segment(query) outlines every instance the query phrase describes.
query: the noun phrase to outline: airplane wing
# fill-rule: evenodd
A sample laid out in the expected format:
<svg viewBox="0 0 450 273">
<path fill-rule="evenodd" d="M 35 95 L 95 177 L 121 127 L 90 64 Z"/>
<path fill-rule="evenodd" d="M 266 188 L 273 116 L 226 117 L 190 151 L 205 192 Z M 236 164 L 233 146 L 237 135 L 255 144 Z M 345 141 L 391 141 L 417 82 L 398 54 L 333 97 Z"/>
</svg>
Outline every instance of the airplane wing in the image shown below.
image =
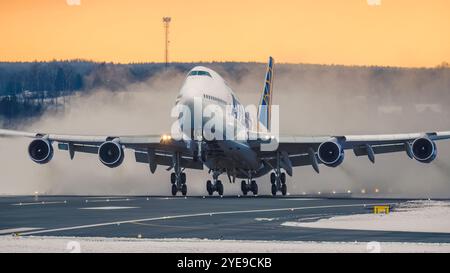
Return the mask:
<svg viewBox="0 0 450 273">
<path fill-rule="evenodd" d="M 270 140 L 256 140 L 250 141 L 250 145 L 257 153 L 259 158 L 272 167 L 277 166 L 278 159 L 281 166 L 288 174 L 292 176 L 292 167 L 310 165 L 318 172 L 320 163 L 334 168 L 343 162 L 345 150 L 353 150 L 355 156 L 367 156 L 371 162 L 375 163 L 375 155 L 398 152 L 405 152 L 408 157 L 423 163 L 428 163 L 435 159 L 436 155 L 435 141 L 450 139 L 450 131 L 440 132 L 415 133 L 405 134 L 322 136 L 283 136 Z M 174 140 L 167 136 L 152 135 L 134 136 L 96 136 L 51 134 L 5 130 L 0 129 L 0 137 L 24 137 L 47 143 L 58 142 L 58 149 L 68 151 L 71 159 L 79 152 L 84 153 L 99 154 L 99 149 L 107 142 L 111 148 L 117 147 L 121 155 L 123 152 L 121 147 L 135 150 L 135 161 L 148 164 L 153 173 L 158 165 L 173 167 L 178 156 L 181 168 L 203 169 L 203 164 L 195 158 L 195 145 L 189 142 Z M 272 143 L 267 147 L 277 147 L 272 150 L 262 149 L 263 144 Z M 115 163 L 108 165 L 106 161 L 101 162 L 110 167 L 115 167 Z M 34 160 L 38 163 L 46 163 L 46 160 Z"/>
<path fill-rule="evenodd" d="M 40 155 L 42 159 L 33 160 L 38 163 L 45 163 L 50 160 L 53 149 L 51 143 L 55 142 L 58 143 L 58 149 L 68 151 L 71 159 L 73 159 L 76 153 L 82 153 L 99 154 L 99 150 L 102 146 L 105 151 L 105 160 L 101 160 L 102 163 L 110 167 L 117 167 L 116 163 L 120 163 L 123 158 L 123 148 L 133 149 L 135 152 L 135 160 L 140 163 L 144 163 L 149 164 L 152 174 L 156 169 L 157 165 L 163 165 L 172 168 L 175 160 L 180 160 L 180 167 L 194 169 L 203 169 L 203 164 L 193 158 L 194 151 L 189 142 L 173 140 L 170 136 L 166 135 L 118 136 L 82 135 L 48 134 L 44 133 L 16 131 L 0 129 L 0 137 L 21 137 L 32 138 L 33 140 L 29 147 L 30 157 L 32 152 L 31 145 L 35 141 L 35 145 L 42 145 L 36 146 L 35 153 L 37 159 Z M 117 158 L 113 158 L 115 152 Z M 38 154 L 42 151 L 43 155 Z"/>
<path fill-rule="evenodd" d="M 319 164 L 324 164 L 330 167 L 335 167 L 342 163 L 345 150 L 352 150 L 356 157 L 367 156 L 372 163 L 375 163 L 375 155 L 388 153 L 405 152 L 409 158 L 413 158 L 422 163 L 428 163 L 435 159 L 436 155 L 436 148 L 435 141 L 441 140 L 450 139 L 450 131 L 445 131 L 441 132 L 414 133 L 404 134 L 364 135 L 324 136 L 283 136 L 271 140 L 263 141 L 254 141 L 252 147 L 259 152 L 259 157 L 272 167 L 277 165 L 279 159 L 281 167 L 290 175 L 292 175 L 292 167 L 310 165 L 314 168 L 316 172 L 319 172 Z M 263 151 L 262 144 L 269 145 L 266 147 L 276 147 L 276 149 L 271 151 Z"/>
</svg>

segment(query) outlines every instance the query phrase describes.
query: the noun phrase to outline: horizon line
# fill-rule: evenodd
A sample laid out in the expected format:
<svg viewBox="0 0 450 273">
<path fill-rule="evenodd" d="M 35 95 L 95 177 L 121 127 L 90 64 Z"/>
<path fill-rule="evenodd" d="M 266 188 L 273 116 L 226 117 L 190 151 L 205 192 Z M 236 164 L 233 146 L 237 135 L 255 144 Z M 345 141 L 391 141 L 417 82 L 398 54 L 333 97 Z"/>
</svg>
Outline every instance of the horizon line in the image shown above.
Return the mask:
<svg viewBox="0 0 450 273">
<path fill-rule="evenodd" d="M 4 60 L 0 60 L 0 63 L 9 63 L 13 64 L 24 63 L 45 63 L 68 62 L 83 62 L 101 64 L 103 63 L 117 65 L 149 64 L 160 64 L 165 65 L 165 62 L 161 61 L 132 61 L 128 62 L 99 60 L 79 58 L 61 59 L 55 59 L 48 60 Z M 433 66 L 413 66 L 391 65 L 363 64 L 349 64 L 327 63 L 320 63 L 298 62 L 277 62 L 277 64 L 286 65 L 307 65 L 330 66 L 357 67 L 370 67 L 393 68 L 416 69 L 450 68 L 450 63 L 447 61 L 442 61 L 442 62 Z M 208 61 L 201 60 L 197 61 L 172 61 L 167 64 L 185 64 L 208 63 L 229 63 L 266 64 L 266 62 L 258 61 L 248 61 L 226 60 L 216 60 Z"/>
</svg>

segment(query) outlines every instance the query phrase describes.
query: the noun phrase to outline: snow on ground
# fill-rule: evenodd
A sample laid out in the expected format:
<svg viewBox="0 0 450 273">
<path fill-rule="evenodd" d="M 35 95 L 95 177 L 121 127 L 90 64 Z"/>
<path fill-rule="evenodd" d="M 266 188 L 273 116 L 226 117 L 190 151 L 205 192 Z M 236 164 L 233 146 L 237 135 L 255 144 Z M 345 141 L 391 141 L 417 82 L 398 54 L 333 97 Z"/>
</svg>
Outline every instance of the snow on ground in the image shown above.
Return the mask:
<svg viewBox="0 0 450 273">
<path fill-rule="evenodd" d="M 211 240 L 193 239 L 144 239 L 80 237 L 22 237 L 0 236 L 0 252 L 18 253 L 19 252 L 48 252 L 52 253 L 69 252 L 134 252 L 173 253 L 191 252 L 198 253 L 206 252 L 221 253 L 259 253 L 324 252 L 328 253 L 339 252 L 450 252 L 450 244 L 405 243 L 382 243 L 372 242 L 368 243 L 358 242 L 310 242 L 258 241 Z"/>
<path fill-rule="evenodd" d="M 409 201 L 402 204 L 389 214 L 362 214 L 339 216 L 326 219 L 322 219 L 312 222 L 303 220 L 286 222 L 281 225 L 285 226 L 295 227 L 318 228 L 337 229 L 360 230 L 387 231 L 422 232 L 427 232 L 450 233 L 450 202 L 446 201 Z"/>
<path fill-rule="evenodd" d="M 276 220 L 280 219 L 278 218 L 256 218 L 253 220 L 258 221 L 270 221 L 268 222 Z"/>
<path fill-rule="evenodd" d="M 286 252 L 450 252 L 450 244 L 386 242 L 321 242 L 281 241 L 250 241 L 220 240 L 186 239 L 148 239 L 84 237 L 61 237 L 29 236 L 23 237 L 19 236 L 3 235 L 0 239 L 0 252 L 135 252 L 154 252 L 158 253 L 185 252 L 213 252 L 218 253 L 227 252 L 231 253 L 238 252 L 246 253 L 263 252 L 275 253 Z M 292 227 L 323 228 L 361 230 L 428 232 L 450 233 L 450 201 L 411 201 L 403 203 L 388 215 L 380 214 L 361 214 L 341 216 L 318 220 L 314 217 L 304 218 L 297 221 L 285 222 L 281 225 Z M 256 221 L 269 221 L 276 220 L 276 218 L 255 218 Z"/>
</svg>

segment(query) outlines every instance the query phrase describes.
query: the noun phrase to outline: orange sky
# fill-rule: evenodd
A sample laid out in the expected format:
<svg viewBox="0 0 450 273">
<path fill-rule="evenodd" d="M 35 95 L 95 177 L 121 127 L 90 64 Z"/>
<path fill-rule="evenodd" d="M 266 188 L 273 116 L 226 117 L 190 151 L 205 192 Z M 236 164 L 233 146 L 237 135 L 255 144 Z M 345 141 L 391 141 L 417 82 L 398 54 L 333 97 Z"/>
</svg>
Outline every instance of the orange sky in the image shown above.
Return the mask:
<svg viewBox="0 0 450 273">
<path fill-rule="evenodd" d="M 178 61 L 265 61 L 270 54 L 279 62 L 405 66 L 435 66 L 445 61 L 450 62 L 450 0 L 381 0 L 380 6 L 369 6 L 366 0 L 271 0 L 90 0 L 81 0 L 80 6 L 70 6 L 65 2 L 77 0 L 0 0 L 0 61 L 20 61 L 80 58 L 101 61 L 128 62 L 163 61 L 164 44 L 161 18 L 167 15 L 172 16 L 170 59 Z"/>
</svg>

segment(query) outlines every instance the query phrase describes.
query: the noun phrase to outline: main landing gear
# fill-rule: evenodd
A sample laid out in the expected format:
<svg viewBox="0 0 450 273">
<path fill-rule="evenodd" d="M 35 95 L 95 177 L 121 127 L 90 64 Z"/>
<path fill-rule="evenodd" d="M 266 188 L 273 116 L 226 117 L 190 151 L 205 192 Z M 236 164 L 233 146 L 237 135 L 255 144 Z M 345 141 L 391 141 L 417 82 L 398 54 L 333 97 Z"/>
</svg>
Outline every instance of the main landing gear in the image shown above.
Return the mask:
<svg viewBox="0 0 450 273">
<path fill-rule="evenodd" d="M 248 192 L 252 192 L 254 196 L 258 194 L 258 186 L 255 180 L 248 179 L 248 181 L 242 180 L 241 183 L 241 190 L 244 196 L 248 194 Z"/>
<path fill-rule="evenodd" d="M 178 175 L 174 172 L 173 171 L 170 178 L 172 186 L 171 191 L 173 196 L 176 196 L 179 191 L 181 192 L 183 196 L 186 196 L 187 192 L 186 177 L 186 173 L 182 172 L 181 171 Z"/>
<path fill-rule="evenodd" d="M 180 163 L 181 156 L 179 153 L 175 153 L 172 158 L 173 162 L 173 166 L 174 172 L 172 172 L 170 177 L 170 181 L 172 185 L 171 188 L 171 192 L 173 196 L 176 196 L 178 192 L 181 192 L 183 196 L 186 196 L 187 192 L 186 177 L 186 173 L 184 173 Z"/>
<path fill-rule="evenodd" d="M 286 177 L 286 173 L 282 172 L 278 172 L 278 175 L 276 172 L 272 172 L 270 175 L 270 180 L 272 185 L 271 190 L 273 196 L 277 196 L 276 195 L 279 190 L 282 194 L 284 197 L 287 193 Z"/>
<path fill-rule="evenodd" d="M 222 183 L 220 179 L 219 181 L 218 178 L 220 174 L 219 172 L 213 172 L 213 181 L 209 180 L 207 181 L 206 185 L 206 189 L 209 195 L 212 196 L 215 191 L 216 193 L 217 191 L 218 195 L 223 196 L 224 188 Z"/>
</svg>

